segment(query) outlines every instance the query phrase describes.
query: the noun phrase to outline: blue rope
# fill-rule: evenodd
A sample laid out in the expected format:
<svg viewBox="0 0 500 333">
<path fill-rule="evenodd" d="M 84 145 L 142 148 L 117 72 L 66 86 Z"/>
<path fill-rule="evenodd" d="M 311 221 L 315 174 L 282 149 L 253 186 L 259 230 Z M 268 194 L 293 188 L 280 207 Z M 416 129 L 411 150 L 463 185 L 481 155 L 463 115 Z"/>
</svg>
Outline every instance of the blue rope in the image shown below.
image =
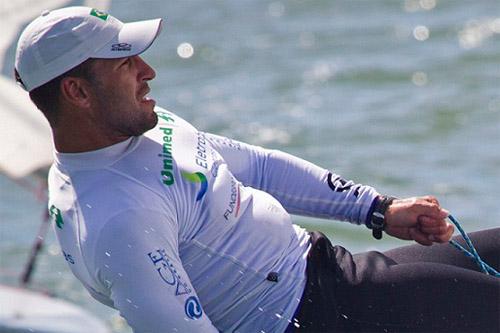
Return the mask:
<svg viewBox="0 0 500 333">
<path fill-rule="evenodd" d="M 486 263 L 481 259 L 467 234 L 463 229 L 457 219 L 450 214 L 448 217 L 451 221 L 457 228 L 461 234 L 466 243 L 469 248 L 469 250 L 466 249 L 457 242 L 453 240 L 450 240 L 449 243 L 461 251 L 467 256 L 474 260 L 483 272 L 489 275 L 495 276 L 496 277 L 500 277 L 500 273 Z"/>
</svg>

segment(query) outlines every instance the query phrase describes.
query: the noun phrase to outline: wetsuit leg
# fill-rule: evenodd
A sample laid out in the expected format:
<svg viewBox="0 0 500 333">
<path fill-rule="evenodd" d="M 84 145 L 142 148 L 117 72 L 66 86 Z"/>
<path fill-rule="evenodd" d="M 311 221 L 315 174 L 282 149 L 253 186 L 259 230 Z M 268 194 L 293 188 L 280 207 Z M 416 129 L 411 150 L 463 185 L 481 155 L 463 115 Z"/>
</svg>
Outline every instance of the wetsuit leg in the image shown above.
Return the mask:
<svg viewBox="0 0 500 333">
<path fill-rule="evenodd" d="M 469 269 L 481 271 L 476 263 L 454 247 L 446 243 L 443 244 L 436 244 L 432 246 L 421 246 L 417 244 L 397 248 L 384 252 L 384 254 L 398 263 L 427 262 L 431 262 L 447 264 Z M 500 267 L 500 227 L 494 229 L 484 230 L 470 233 L 469 236 L 473 244 L 483 260 L 491 266 L 497 269 Z M 455 236 L 454 240 L 467 249 L 469 249 L 461 236 Z"/>
<path fill-rule="evenodd" d="M 343 275 L 335 288 L 340 320 L 338 330 L 352 332 L 500 332 L 500 279 L 479 272 L 475 264 L 458 250 L 447 244 L 425 247 L 417 245 L 398 248 L 385 253 L 373 252 L 362 253 L 352 256 L 347 250 L 339 257 L 341 250 L 337 247 L 337 261 Z M 471 237 L 481 257 L 497 270 L 499 269 L 500 241 L 500 228 L 473 233 Z"/>
</svg>

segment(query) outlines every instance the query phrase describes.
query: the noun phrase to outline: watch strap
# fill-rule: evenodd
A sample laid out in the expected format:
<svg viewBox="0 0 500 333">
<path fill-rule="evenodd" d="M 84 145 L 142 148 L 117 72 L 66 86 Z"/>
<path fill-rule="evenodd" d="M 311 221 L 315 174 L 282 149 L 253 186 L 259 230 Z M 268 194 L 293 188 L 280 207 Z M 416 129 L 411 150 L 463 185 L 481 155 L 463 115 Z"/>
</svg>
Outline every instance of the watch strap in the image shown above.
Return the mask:
<svg viewBox="0 0 500 333">
<path fill-rule="evenodd" d="M 366 225 L 370 229 L 372 229 L 372 234 L 375 239 L 382 239 L 382 232 L 385 228 L 386 223 L 385 218 L 385 214 L 388 208 L 396 198 L 388 196 L 379 195 L 374 201 L 368 217 Z"/>
</svg>

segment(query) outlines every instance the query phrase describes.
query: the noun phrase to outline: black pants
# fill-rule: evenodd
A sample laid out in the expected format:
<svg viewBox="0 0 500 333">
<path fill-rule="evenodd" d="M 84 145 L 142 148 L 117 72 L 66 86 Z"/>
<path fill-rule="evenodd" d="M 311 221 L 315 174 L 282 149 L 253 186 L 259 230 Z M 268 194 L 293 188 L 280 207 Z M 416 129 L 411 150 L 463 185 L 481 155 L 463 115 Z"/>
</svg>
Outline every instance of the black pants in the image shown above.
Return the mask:
<svg viewBox="0 0 500 333">
<path fill-rule="evenodd" d="M 341 246 L 333 246 L 323 234 L 316 232 L 311 233 L 313 246 L 309 255 L 307 271 L 308 281 L 300 305 L 290 329 L 295 332 L 494 332 L 500 332 L 500 278 L 489 276 L 481 272 L 473 261 L 449 244 L 437 244 L 430 247 L 421 246 L 417 244 L 398 248 L 382 253 L 374 251 L 353 255 Z M 471 233 L 470 236 L 481 258 L 498 271 L 500 266 L 500 228 Z M 463 245 L 464 241 L 454 238 Z"/>
</svg>

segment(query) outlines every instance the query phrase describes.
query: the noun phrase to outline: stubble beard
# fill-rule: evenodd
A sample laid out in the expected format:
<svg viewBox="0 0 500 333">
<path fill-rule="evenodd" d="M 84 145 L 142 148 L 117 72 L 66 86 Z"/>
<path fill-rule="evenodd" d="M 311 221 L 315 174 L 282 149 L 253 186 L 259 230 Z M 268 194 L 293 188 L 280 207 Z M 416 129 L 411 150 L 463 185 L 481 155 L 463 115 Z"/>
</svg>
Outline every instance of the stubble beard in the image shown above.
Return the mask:
<svg viewBox="0 0 500 333">
<path fill-rule="evenodd" d="M 118 98 L 113 98 L 111 95 L 100 93 L 98 97 L 98 107 L 100 111 L 103 114 L 104 128 L 110 131 L 110 135 L 122 137 L 140 136 L 149 130 L 155 127 L 158 122 L 158 117 L 154 110 L 146 111 L 139 106 L 141 105 L 131 105 Z"/>
</svg>

